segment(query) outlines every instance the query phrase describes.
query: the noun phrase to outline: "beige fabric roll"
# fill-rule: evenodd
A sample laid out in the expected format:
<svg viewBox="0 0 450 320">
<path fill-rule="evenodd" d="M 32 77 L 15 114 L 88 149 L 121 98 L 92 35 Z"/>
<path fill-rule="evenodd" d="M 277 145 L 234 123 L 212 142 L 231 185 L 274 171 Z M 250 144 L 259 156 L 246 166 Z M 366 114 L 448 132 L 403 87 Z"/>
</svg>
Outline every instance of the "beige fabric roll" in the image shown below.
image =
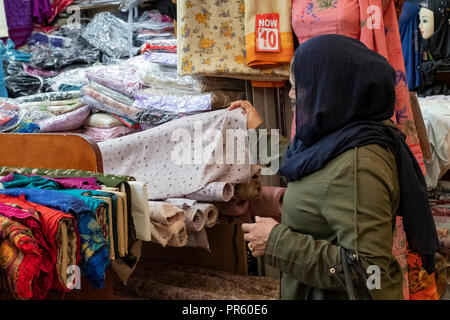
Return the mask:
<svg viewBox="0 0 450 320">
<path fill-rule="evenodd" d="M 217 221 L 219 214 L 217 207 L 212 204 L 204 203 L 198 203 L 193 206 L 193 207 L 201 211 L 204 216 L 205 222 L 205 228 L 210 228 L 214 226 L 217 222 Z"/>
<path fill-rule="evenodd" d="M 203 213 L 198 209 L 194 207 L 191 207 L 185 211 L 186 216 L 185 221 L 186 227 L 188 231 L 195 231 L 197 232 L 201 230 L 205 227 L 205 217 Z"/>
<path fill-rule="evenodd" d="M 225 182 L 213 182 L 208 184 L 203 188 L 193 193 L 183 196 L 188 199 L 192 199 L 200 201 L 219 201 L 226 202 L 230 201 L 233 196 L 235 191 L 233 184 Z"/>
<path fill-rule="evenodd" d="M 158 222 L 164 225 L 171 225 L 179 221 L 184 222 L 186 216 L 185 211 L 174 205 L 159 201 L 148 201 L 149 210 L 150 214 L 150 219 Z"/>
<path fill-rule="evenodd" d="M 167 225 L 157 221 L 151 220 L 153 226 L 151 230 L 152 234 L 152 241 L 158 243 L 164 247 L 168 245 L 175 247 L 184 247 L 187 243 L 187 233 L 186 226 L 184 221 L 177 221 L 171 224 L 172 225 Z"/>
</svg>

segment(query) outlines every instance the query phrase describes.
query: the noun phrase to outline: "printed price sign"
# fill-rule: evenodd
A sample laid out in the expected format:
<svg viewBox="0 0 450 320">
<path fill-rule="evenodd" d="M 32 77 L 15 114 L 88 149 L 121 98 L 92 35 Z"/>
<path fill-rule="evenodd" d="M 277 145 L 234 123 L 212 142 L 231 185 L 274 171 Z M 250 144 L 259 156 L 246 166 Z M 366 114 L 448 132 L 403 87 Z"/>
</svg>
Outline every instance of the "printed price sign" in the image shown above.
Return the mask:
<svg viewBox="0 0 450 320">
<path fill-rule="evenodd" d="M 268 14 L 256 15 L 256 51 L 265 52 L 280 52 L 280 33 L 279 14 L 277 13 Z"/>
</svg>

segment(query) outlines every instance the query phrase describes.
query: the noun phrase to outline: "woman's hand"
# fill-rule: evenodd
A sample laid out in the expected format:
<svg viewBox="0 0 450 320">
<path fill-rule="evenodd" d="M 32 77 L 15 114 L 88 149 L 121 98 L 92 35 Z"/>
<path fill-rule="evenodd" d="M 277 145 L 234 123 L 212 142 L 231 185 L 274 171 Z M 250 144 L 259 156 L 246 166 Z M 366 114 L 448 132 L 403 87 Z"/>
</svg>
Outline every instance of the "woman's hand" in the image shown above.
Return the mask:
<svg viewBox="0 0 450 320">
<path fill-rule="evenodd" d="M 244 239 L 250 243 L 248 245 L 254 257 L 258 257 L 263 256 L 265 251 L 267 242 L 270 234 L 274 226 L 278 224 L 278 222 L 271 218 L 262 218 L 256 215 L 255 219 L 255 223 L 249 224 L 242 224 L 242 229 L 244 232 Z"/>
<path fill-rule="evenodd" d="M 242 100 L 238 100 L 238 101 L 233 102 L 229 108 L 230 111 L 240 107 L 241 108 L 242 108 L 247 115 L 247 129 L 256 129 L 262 122 L 262 121 L 257 111 L 251 103 L 247 101 Z"/>
</svg>

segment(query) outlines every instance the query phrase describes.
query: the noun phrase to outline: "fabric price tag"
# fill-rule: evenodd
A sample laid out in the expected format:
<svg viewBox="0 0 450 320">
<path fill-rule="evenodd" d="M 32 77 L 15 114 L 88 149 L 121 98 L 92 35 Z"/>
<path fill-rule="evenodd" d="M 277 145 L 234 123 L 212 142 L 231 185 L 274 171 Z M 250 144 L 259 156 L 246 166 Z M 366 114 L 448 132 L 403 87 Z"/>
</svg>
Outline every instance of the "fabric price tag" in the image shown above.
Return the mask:
<svg viewBox="0 0 450 320">
<path fill-rule="evenodd" d="M 269 14 L 256 15 L 256 51 L 265 52 L 280 52 L 280 32 L 279 13 L 271 13 Z"/>
</svg>

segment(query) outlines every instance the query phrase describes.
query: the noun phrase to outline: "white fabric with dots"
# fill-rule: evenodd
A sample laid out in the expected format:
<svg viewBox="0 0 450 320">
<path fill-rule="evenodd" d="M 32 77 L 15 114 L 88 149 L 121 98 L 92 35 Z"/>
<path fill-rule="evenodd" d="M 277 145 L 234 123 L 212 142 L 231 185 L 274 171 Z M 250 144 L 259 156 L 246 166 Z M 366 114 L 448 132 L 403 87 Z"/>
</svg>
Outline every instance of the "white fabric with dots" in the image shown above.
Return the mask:
<svg viewBox="0 0 450 320">
<path fill-rule="evenodd" d="M 118 138 L 98 143 L 102 156 L 105 173 L 134 176 L 136 180 L 146 184 L 149 200 L 158 200 L 176 197 L 181 197 L 204 188 L 208 183 L 217 182 L 239 183 L 249 180 L 251 173 L 250 169 L 248 140 L 244 139 L 244 147 L 239 147 L 236 142 L 233 148 L 227 148 L 230 144 L 226 142 L 227 130 L 232 129 L 242 132 L 246 131 L 246 116 L 241 109 L 231 111 L 224 109 L 180 118 L 148 130 Z M 183 141 L 188 142 L 186 150 L 190 150 L 193 159 L 199 155 L 198 148 L 202 144 L 203 158 L 197 164 L 193 161 L 189 164 L 175 164 L 174 150 L 181 150 L 180 146 Z M 217 163 L 214 150 L 223 150 L 223 163 Z M 225 160 L 230 158 L 235 160 L 233 164 Z M 202 138 L 198 139 L 198 132 L 202 131 Z M 243 164 L 242 159 L 246 160 Z"/>
</svg>

